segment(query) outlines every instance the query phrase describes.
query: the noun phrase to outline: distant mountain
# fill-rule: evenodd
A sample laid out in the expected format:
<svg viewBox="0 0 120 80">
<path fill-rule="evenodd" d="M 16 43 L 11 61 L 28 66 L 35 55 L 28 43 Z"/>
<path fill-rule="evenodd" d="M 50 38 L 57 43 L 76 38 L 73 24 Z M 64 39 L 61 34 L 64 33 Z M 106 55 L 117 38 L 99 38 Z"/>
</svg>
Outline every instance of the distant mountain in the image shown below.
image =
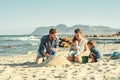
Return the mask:
<svg viewBox="0 0 120 80">
<path fill-rule="evenodd" d="M 83 30 L 83 34 L 86 35 L 101 34 L 108 34 L 115 33 L 120 31 L 120 29 L 116 29 L 104 26 L 96 26 L 82 25 L 76 25 L 69 27 L 63 24 L 60 24 L 56 26 L 43 27 L 39 27 L 34 30 L 31 34 L 32 35 L 41 35 L 48 34 L 50 28 L 54 28 L 58 29 L 59 33 L 59 35 L 73 35 L 75 29 L 79 28 Z"/>
</svg>

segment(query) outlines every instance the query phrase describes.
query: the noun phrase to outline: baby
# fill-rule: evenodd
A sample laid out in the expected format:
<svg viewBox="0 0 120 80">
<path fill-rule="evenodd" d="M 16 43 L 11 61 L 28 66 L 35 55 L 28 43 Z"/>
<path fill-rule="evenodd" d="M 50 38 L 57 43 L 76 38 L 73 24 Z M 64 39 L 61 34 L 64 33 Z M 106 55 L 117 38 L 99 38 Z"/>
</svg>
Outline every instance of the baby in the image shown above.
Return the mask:
<svg viewBox="0 0 120 80">
<path fill-rule="evenodd" d="M 67 54 L 70 56 L 74 56 L 72 57 L 79 55 L 80 53 L 80 49 L 79 44 L 77 40 L 73 40 L 72 43 L 70 50 L 71 51 Z"/>
</svg>

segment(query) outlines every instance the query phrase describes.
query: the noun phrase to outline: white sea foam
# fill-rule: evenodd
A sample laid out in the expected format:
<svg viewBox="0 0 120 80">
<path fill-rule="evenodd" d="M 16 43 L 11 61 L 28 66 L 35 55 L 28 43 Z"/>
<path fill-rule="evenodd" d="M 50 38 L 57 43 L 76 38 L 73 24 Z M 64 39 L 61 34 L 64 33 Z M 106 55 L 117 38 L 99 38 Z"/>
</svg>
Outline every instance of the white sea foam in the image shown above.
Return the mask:
<svg viewBox="0 0 120 80">
<path fill-rule="evenodd" d="M 33 36 L 29 36 L 31 37 L 16 37 L 12 39 L 15 40 L 20 40 L 24 41 L 29 40 L 38 41 L 39 39 L 40 38 Z"/>
</svg>

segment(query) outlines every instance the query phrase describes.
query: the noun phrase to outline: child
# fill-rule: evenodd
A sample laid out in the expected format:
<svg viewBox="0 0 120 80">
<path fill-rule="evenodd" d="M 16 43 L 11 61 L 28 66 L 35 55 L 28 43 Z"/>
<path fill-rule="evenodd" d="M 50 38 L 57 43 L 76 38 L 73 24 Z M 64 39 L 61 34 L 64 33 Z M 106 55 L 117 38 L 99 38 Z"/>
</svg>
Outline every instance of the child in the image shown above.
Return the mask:
<svg viewBox="0 0 120 80">
<path fill-rule="evenodd" d="M 95 46 L 96 46 L 96 41 L 92 40 L 90 40 L 90 42 L 89 40 L 87 44 L 89 49 L 90 49 L 90 53 L 89 58 L 91 58 L 92 61 L 90 62 L 97 62 L 97 61 L 102 59 L 102 55 L 99 50 L 97 50 Z"/>
<path fill-rule="evenodd" d="M 69 56 L 73 56 L 74 57 L 78 55 L 79 53 L 80 55 L 80 47 L 78 45 L 78 41 L 74 38 L 72 42 L 71 49 L 70 47 L 70 52 L 68 54 Z"/>
</svg>

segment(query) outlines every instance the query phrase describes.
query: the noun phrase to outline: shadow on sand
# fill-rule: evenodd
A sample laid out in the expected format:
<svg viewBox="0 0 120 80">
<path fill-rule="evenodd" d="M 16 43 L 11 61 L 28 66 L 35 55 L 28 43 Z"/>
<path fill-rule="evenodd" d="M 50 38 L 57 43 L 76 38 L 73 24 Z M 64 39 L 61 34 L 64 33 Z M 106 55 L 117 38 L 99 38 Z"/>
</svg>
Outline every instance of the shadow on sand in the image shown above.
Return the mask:
<svg viewBox="0 0 120 80">
<path fill-rule="evenodd" d="M 17 63 L 5 64 L 0 64 L 0 66 L 8 66 L 13 67 L 22 66 L 23 68 L 36 67 L 42 67 L 46 65 L 52 58 L 53 57 L 49 57 L 48 59 L 39 64 L 36 64 L 33 62 L 28 61 L 23 63 Z"/>
</svg>

